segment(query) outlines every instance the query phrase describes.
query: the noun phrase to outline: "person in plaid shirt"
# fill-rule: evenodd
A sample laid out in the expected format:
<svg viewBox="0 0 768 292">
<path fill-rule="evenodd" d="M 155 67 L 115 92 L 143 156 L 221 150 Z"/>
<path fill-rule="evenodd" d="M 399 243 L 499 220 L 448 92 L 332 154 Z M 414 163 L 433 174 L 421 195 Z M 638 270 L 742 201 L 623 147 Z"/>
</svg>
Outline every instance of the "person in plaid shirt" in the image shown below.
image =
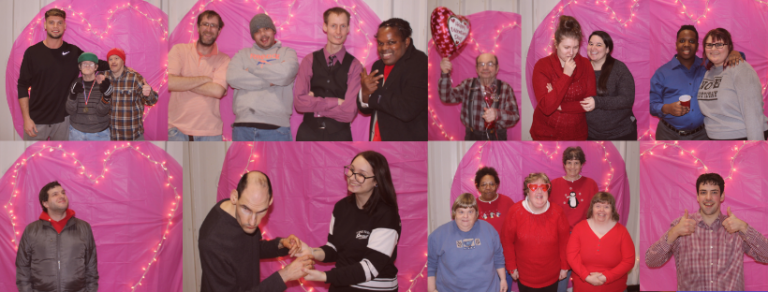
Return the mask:
<svg viewBox="0 0 768 292">
<path fill-rule="evenodd" d="M 748 224 L 739 218 L 728 207 L 727 216 L 721 213 L 720 205 L 724 200 L 724 179 L 717 173 L 704 173 L 697 180 L 697 200 L 700 206 L 700 211 L 689 215 L 687 209 L 682 217 L 673 221 L 670 230 L 658 241 L 651 246 L 646 253 L 646 265 L 651 268 L 660 267 L 674 255 L 677 273 L 678 286 L 676 290 L 691 291 L 744 291 L 743 259 L 745 252 L 757 262 L 768 263 L 768 239 Z"/>
<path fill-rule="evenodd" d="M 442 72 L 439 82 L 439 94 L 442 101 L 448 103 L 462 103 L 461 119 L 466 128 L 465 140 L 507 140 L 507 128 L 514 126 L 519 121 L 519 113 L 518 108 L 512 87 L 508 83 L 496 79 L 499 69 L 498 58 L 490 53 L 485 53 L 478 56 L 476 62 L 477 78 L 466 79 L 457 87 L 451 89 L 452 81 L 450 77 L 452 66 L 449 58 L 443 58 L 440 64 Z"/>
<path fill-rule="evenodd" d="M 110 134 L 111 140 L 144 140 L 143 115 L 145 105 L 151 106 L 157 103 L 158 99 L 158 95 L 140 74 L 131 70 L 126 70 L 125 63 L 126 56 L 124 50 L 117 48 L 113 48 L 107 54 L 111 74 L 106 74 L 114 87 L 111 105 Z"/>
</svg>

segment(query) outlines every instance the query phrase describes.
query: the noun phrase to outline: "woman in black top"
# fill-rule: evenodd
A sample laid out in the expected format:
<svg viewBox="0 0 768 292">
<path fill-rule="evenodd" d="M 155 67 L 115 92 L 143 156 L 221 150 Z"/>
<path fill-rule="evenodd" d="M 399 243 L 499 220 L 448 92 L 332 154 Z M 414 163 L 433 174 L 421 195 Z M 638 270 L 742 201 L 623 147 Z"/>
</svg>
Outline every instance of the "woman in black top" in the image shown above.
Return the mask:
<svg viewBox="0 0 768 292">
<path fill-rule="evenodd" d="M 382 154 L 372 151 L 367 151 L 357 154 L 350 165 L 344 167 L 349 195 L 336 203 L 333 210 L 327 244 L 310 250 L 314 259 L 325 262 L 336 262 L 336 267 L 327 272 L 309 269 L 304 269 L 308 275 L 303 279 L 311 281 L 319 281 L 331 284 L 329 291 L 398 291 L 397 270 L 394 264 L 397 254 L 397 245 L 401 231 L 400 219 L 395 192 L 387 160 Z"/>
<path fill-rule="evenodd" d="M 612 57 L 613 47 L 612 37 L 603 31 L 595 31 L 589 36 L 588 54 L 595 73 L 597 95 L 586 104 L 582 102 L 587 111 L 588 140 L 637 140 L 637 121 L 632 111 L 635 97 L 635 89 L 633 76 L 624 63 Z"/>
</svg>

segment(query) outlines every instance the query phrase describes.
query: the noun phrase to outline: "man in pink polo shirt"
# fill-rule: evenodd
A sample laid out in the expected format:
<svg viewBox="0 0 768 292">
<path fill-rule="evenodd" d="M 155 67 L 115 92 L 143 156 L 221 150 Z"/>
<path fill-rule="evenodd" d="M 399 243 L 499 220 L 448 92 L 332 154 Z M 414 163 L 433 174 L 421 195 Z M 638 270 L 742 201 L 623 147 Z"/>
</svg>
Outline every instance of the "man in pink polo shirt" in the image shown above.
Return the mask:
<svg viewBox="0 0 768 292">
<path fill-rule="evenodd" d="M 224 24 L 219 14 L 211 10 L 206 10 L 198 16 L 197 20 L 199 35 L 198 41 L 194 43 L 176 44 L 170 51 L 168 55 L 169 90 L 171 94 L 169 103 L 168 124 L 168 141 L 222 141 L 222 122 L 219 110 L 219 101 L 226 93 L 227 89 L 226 74 L 230 58 L 225 54 L 219 51 L 215 42 Z"/>
</svg>

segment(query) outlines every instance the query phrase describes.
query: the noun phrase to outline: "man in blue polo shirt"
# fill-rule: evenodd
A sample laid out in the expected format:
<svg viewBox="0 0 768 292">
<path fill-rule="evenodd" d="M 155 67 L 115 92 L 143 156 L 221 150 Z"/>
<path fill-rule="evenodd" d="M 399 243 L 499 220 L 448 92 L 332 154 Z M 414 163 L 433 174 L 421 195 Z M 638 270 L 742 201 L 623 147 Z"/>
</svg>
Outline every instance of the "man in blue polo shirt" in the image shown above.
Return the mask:
<svg viewBox="0 0 768 292">
<path fill-rule="evenodd" d="M 650 113 L 660 118 L 655 137 L 656 140 L 708 140 L 703 121 L 704 116 L 701 112 L 696 98 L 699 87 L 706 72 L 706 68 L 702 59 L 696 55 L 698 48 L 698 33 L 695 27 L 691 25 L 683 25 L 678 32 L 676 46 L 677 53 L 672 60 L 657 69 L 651 80 L 650 103 Z M 728 62 L 736 64 L 743 60 L 740 52 L 734 50 L 728 58 Z M 679 100 L 681 95 L 691 95 L 690 107 L 683 106 Z"/>
</svg>

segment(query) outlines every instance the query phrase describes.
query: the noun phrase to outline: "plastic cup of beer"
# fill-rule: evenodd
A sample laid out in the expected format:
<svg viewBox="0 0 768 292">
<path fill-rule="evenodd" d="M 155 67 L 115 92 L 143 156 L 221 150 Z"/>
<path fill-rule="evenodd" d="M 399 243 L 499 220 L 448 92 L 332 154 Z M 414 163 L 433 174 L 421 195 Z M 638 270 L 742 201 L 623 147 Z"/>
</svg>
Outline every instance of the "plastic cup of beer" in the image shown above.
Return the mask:
<svg viewBox="0 0 768 292">
<path fill-rule="evenodd" d="M 681 105 L 686 107 L 690 108 L 690 104 L 691 96 L 689 95 L 682 95 L 679 98 L 680 103 L 681 101 Z"/>
</svg>

